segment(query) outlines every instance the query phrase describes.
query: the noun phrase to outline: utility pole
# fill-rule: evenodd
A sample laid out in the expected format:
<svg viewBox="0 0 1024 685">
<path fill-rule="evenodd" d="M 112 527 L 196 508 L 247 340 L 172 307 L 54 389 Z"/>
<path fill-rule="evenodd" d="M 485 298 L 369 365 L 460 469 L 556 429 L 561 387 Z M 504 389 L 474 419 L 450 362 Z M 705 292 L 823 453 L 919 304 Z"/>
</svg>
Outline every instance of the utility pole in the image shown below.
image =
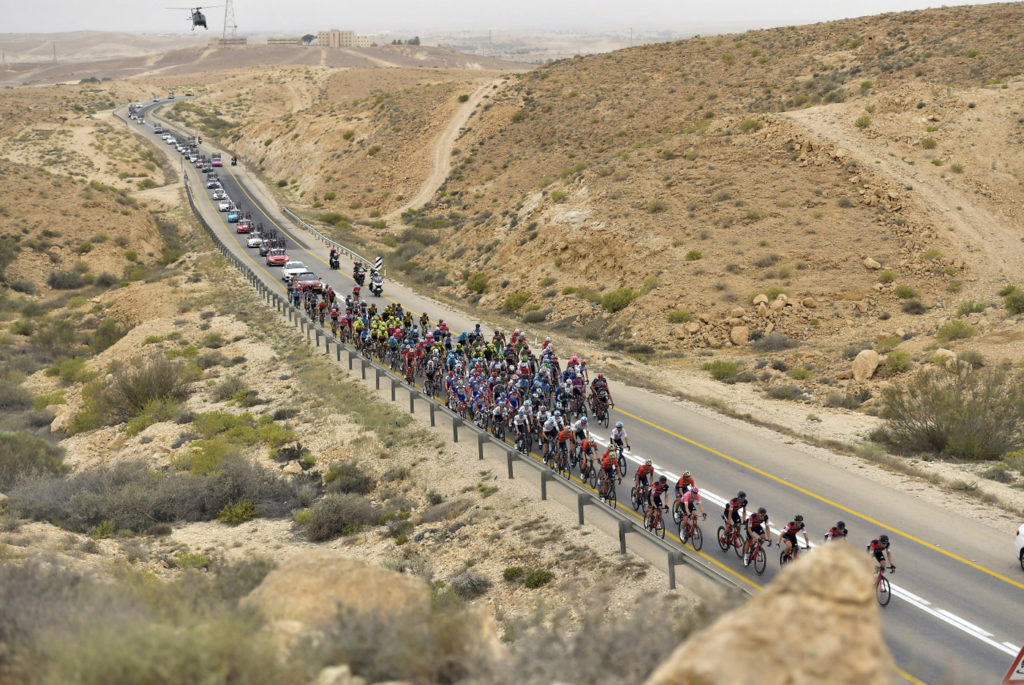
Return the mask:
<svg viewBox="0 0 1024 685">
<path fill-rule="evenodd" d="M 236 36 L 236 32 L 237 28 L 234 11 L 233 0 L 225 0 L 225 11 L 222 35 L 222 39 L 227 39 L 229 36 L 229 26 L 230 28 L 230 38 L 234 39 Z"/>
<path fill-rule="evenodd" d="M 57 62 L 56 53 L 56 45 L 55 41 L 53 41 L 52 46 L 52 53 L 53 55 L 52 60 L 55 64 Z"/>
</svg>

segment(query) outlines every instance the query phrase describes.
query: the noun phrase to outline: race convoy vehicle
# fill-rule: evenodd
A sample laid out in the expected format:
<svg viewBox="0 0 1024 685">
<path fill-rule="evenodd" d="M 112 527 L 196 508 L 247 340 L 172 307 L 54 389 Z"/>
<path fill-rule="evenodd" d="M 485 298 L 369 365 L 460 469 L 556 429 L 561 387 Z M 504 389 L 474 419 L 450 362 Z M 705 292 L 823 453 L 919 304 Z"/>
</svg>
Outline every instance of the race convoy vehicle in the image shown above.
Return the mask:
<svg viewBox="0 0 1024 685">
<path fill-rule="evenodd" d="M 290 281 L 295 276 L 309 271 L 305 264 L 299 261 L 289 261 L 284 266 L 282 272 L 282 279 L 286 282 Z"/>
<path fill-rule="evenodd" d="M 261 246 L 263 242 L 263 236 L 257 233 L 252 233 L 247 239 L 246 243 L 247 247 L 252 248 L 256 248 Z"/>
<path fill-rule="evenodd" d="M 213 167 L 223 167 L 223 164 L 220 153 L 213 153 L 211 156 L 211 162 Z"/>
<path fill-rule="evenodd" d="M 288 257 L 284 249 L 278 248 L 270 251 L 266 257 L 266 264 L 269 266 L 283 266 L 289 261 Z"/>
<path fill-rule="evenodd" d="M 311 289 L 317 292 L 321 292 L 323 290 L 324 286 L 322 281 L 315 273 L 307 271 L 296 275 L 293 278 L 294 283 L 298 286 L 300 290 L 304 290 Z"/>
</svg>

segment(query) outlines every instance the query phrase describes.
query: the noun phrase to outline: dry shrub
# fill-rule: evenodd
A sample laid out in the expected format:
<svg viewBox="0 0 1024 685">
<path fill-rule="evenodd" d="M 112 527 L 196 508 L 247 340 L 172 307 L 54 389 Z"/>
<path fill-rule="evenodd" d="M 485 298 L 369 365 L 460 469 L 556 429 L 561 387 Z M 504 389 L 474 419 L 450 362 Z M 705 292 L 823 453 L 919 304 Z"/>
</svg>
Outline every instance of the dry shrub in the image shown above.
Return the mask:
<svg viewBox="0 0 1024 685">
<path fill-rule="evenodd" d="M 333 539 L 342 535 L 349 535 L 359 532 L 364 526 L 376 523 L 380 517 L 380 512 L 376 506 L 368 500 L 358 495 L 345 493 L 341 494 L 329 493 L 313 505 L 309 510 L 309 517 L 305 524 L 307 538 L 314 543 Z"/>
</svg>

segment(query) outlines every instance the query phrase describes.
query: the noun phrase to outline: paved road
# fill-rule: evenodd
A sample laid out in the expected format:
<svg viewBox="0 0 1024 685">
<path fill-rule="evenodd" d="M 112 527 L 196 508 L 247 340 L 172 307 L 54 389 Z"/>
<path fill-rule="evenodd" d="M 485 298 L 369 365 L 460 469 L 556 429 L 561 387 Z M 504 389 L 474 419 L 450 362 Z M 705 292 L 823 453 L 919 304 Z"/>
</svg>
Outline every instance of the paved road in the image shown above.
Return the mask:
<svg viewBox="0 0 1024 685">
<path fill-rule="evenodd" d="M 722 500 L 744 488 L 753 506 L 767 506 L 774 527 L 782 525 L 798 512 L 804 514 L 814 544 L 834 521 L 844 519 L 851 532 L 850 539 L 859 545 L 886 531 L 892 540 L 897 569 L 893 601 L 883 611 L 886 640 L 905 680 L 935 683 L 999 682 L 1024 638 L 1024 622 L 1019 618 L 1024 604 L 1024 576 L 1012 555 L 1013 522 L 1000 531 L 958 515 L 954 495 L 947 506 L 937 506 L 825 464 L 788 439 L 731 419 L 709 415 L 682 402 L 612 382 L 617 405 L 612 418 L 626 423 L 637 459 L 652 457 L 659 471 L 674 475 L 690 469 L 704 492 L 709 519 L 703 524 L 705 554 L 742 581 L 759 588 L 778 572 L 778 550 L 770 547 L 768 571 L 760 578 L 730 553 L 719 552 L 714 540 Z M 342 294 L 351 288 L 351 263 L 343 260 L 339 272 L 328 271 L 326 248 L 284 218 L 260 182 L 240 167 L 225 167 L 221 176 L 229 196 L 266 226 L 274 225 L 287 236 L 290 258 L 302 260 Z M 470 329 L 475 321 L 390 280 L 383 294 L 418 312 L 427 311 L 433 319 L 444 318 L 454 330 Z M 266 266 L 200 192 L 197 203 L 210 223 L 237 254 L 248 256 L 268 281 L 283 287 L 273 268 Z M 203 177 L 192 169 L 188 172 L 194 189 Z M 628 506 L 628 487 L 624 484 L 617 497 Z"/>
</svg>

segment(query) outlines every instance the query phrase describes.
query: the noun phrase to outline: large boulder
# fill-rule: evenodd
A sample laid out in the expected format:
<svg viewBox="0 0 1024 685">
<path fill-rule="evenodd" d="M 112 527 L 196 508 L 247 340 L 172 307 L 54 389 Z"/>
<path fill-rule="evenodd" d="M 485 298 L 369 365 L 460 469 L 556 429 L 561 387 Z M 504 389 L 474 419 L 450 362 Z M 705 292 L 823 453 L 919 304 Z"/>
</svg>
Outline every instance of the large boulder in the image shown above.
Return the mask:
<svg viewBox="0 0 1024 685">
<path fill-rule="evenodd" d="M 737 346 L 742 346 L 746 345 L 749 337 L 749 328 L 744 325 L 737 325 L 732 328 L 730 332 L 730 341 Z"/>
<path fill-rule="evenodd" d="M 852 364 L 852 371 L 854 379 L 861 382 L 868 380 L 873 376 L 881 361 L 881 357 L 876 351 L 869 349 L 861 351 L 855 358 Z"/>
<path fill-rule="evenodd" d="M 781 683 L 789 685 L 854 684 L 892 681 L 893 662 L 883 639 L 880 615 L 872 584 L 872 566 L 867 554 L 857 553 L 847 542 L 837 542 L 824 545 L 784 568 L 776 580 L 741 607 L 726 614 L 709 627 L 689 637 L 650 677 L 645 685 L 691 685 Z M 723 655 L 742 655 L 742 658 L 723 658 Z"/>
<path fill-rule="evenodd" d="M 870 270 L 877 270 L 881 268 L 881 264 L 876 260 L 870 257 L 864 257 L 863 263 L 866 268 Z"/>
<path fill-rule="evenodd" d="M 385 613 L 421 609 L 425 616 L 430 606 L 430 589 L 424 580 L 341 556 L 328 550 L 305 550 L 278 565 L 243 601 L 245 605 L 258 609 L 271 620 L 282 622 L 297 622 L 309 626 L 321 623 L 335 614 L 339 607 L 350 608 L 361 613 Z"/>
</svg>

